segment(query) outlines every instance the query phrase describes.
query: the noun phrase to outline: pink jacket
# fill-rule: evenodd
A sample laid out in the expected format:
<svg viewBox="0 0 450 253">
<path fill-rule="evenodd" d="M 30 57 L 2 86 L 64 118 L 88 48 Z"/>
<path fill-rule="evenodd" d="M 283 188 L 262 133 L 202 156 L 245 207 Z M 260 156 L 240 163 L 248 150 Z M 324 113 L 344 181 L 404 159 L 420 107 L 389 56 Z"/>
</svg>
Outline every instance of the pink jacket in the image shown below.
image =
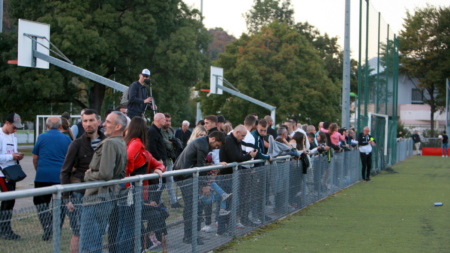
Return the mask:
<svg viewBox="0 0 450 253">
<path fill-rule="evenodd" d="M 334 131 L 332 135 L 330 135 L 330 139 L 333 144 L 335 145 L 339 145 L 339 140 L 344 141 L 345 141 L 345 136 L 341 135 L 338 131 Z M 321 128 L 320 131 L 326 133 L 330 132 L 329 131 L 325 129 Z"/>
</svg>

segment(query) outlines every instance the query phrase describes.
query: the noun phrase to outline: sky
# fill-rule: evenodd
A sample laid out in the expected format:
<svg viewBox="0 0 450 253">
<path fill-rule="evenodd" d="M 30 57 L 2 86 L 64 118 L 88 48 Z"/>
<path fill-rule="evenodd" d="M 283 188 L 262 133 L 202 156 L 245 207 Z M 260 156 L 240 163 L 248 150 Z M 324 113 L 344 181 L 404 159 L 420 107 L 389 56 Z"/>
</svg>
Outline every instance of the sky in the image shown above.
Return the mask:
<svg viewBox="0 0 450 253">
<path fill-rule="evenodd" d="M 291 0 L 291 4 L 294 10 L 296 22 L 306 22 L 306 21 L 317 28 L 322 34 L 326 33 L 332 37 L 339 36 L 339 43 L 343 48 L 343 44 L 345 17 L 345 0 Z M 204 24 L 208 28 L 222 27 L 224 30 L 238 38 L 246 29 L 245 19 L 243 18 L 243 14 L 249 11 L 253 4 L 254 0 L 203 0 L 203 8 Z M 389 24 L 395 34 L 403 28 L 403 20 L 406 16 L 406 10 L 413 12 L 416 7 L 423 8 L 428 3 L 435 6 L 442 6 L 449 5 L 449 0 L 370 0 L 376 12 L 369 12 L 376 15 L 379 11 L 384 21 Z M 358 50 L 359 44 L 359 0 L 351 0 L 351 16 L 350 20 L 351 26 L 351 38 L 350 45 L 353 57 Z M 189 6 L 200 9 L 201 0 L 184 0 Z"/>
</svg>

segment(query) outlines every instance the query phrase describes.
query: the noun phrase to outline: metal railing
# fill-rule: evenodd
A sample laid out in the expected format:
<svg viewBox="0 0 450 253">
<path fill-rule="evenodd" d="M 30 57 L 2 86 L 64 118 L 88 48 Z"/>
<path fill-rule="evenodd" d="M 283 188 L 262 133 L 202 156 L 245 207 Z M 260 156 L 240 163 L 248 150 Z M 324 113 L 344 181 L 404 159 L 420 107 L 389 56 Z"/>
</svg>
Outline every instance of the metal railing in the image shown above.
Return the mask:
<svg viewBox="0 0 450 253">
<path fill-rule="evenodd" d="M 15 133 L 16 139 L 17 137 L 18 144 L 34 144 L 34 132 L 27 131 L 29 132 L 25 133 Z"/>
<path fill-rule="evenodd" d="M 54 252 L 69 252 L 72 234 L 80 236 L 80 252 L 85 252 L 85 246 L 94 252 L 141 252 L 145 249 L 161 250 L 160 241 L 169 252 L 206 252 L 229 242 L 236 236 L 242 236 L 262 226 L 284 217 L 360 181 L 360 165 L 359 150 L 335 153 L 329 162 L 325 156 L 318 156 L 311 159 L 311 167 L 303 173 L 302 163 L 287 156 L 274 158 L 272 162 L 264 164 L 262 160 L 228 164 L 228 168 L 233 168 L 233 173 L 228 175 L 217 175 L 210 173 L 206 176 L 200 176 L 202 173 L 225 169 L 220 166 L 212 166 L 167 172 L 163 174 L 164 178 L 185 175 L 193 177 L 173 183 L 169 182 L 147 186 L 143 185 L 146 180 L 157 179 L 157 174 L 140 175 L 117 180 L 62 185 L 1 193 L 0 201 L 41 196 L 52 194 L 52 201 L 48 207 L 40 205 L 15 211 L 10 219 L 0 221 L 0 228 L 7 222 L 11 222 L 13 232 L 22 235 L 22 239 L 8 241 L 0 239 L 1 252 L 49 252 L 51 247 Z M 77 219 L 73 219 L 74 211 L 70 212 L 66 206 L 67 201 L 62 199 L 62 193 L 102 187 L 122 185 L 132 182 L 135 188 L 127 189 L 125 193 L 105 196 L 103 200 L 94 203 L 89 198 L 83 199 L 83 203 L 76 203 L 74 198 L 70 199 L 80 213 Z M 173 188 L 184 207 L 172 208 L 169 204 L 169 197 L 163 187 Z M 100 233 L 92 233 L 93 224 L 98 224 Z M 206 228 L 199 232 L 198 222 L 205 222 Z M 64 220 L 65 215 L 70 216 L 70 223 Z M 95 249 L 95 240 L 98 244 Z"/>
</svg>

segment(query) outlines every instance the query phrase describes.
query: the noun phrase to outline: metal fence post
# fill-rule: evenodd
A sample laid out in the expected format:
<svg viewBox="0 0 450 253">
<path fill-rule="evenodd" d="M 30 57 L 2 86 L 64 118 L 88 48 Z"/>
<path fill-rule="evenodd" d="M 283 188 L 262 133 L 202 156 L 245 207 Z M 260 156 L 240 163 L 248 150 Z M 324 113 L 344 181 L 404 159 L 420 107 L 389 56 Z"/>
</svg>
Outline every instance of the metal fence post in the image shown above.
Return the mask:
<svg viewBox="0 0 450 253">
<path fill-rule="evenodd" d="M 238 203 L 239 191 L 239 174 L 238 165 L 237 165 L 233 167 L 232 182 L 232 192 L 234 196 L 232 198 L 231 219 L 229 222 L 230 226 L 231 224 L 230 232 L 233 236 L 236 235 L 236 220 L 238 208 L 237 203 Z M 239 201 L 248 201 L 242 199 Z"/>
<path fill-rule="evenodd" d="M 53 215 L 52 222 L 53 220 L 52 228 L 53 238 L 52 236 L 53 244 L 53 252 L 60 252 L 61 230 L 61 207 L 62 203 L 61 199 L 63 186 L 59 185 L 54 186 L 56 187 L 58 191 L 53 195 L 53 199 L 52 200 L 53 206 L 52 211 Z"/>
<path fill-rule="evenodd" d="M 288 214 L 289 212 L 289 192 L 291 185 L 290 187 L 289 180 L 289 168 L 290 170 L 289 163 L 290 159 L 286 159 L 284 163 L 284 164 L 288 166 L 283 166 L 283 171 L 284 169 L 283 176 L 283 180 L 285 180 L 286 189 L 285 198 L 285 214 Z"/>
<path fill-rule="evenodd" d="M 134 236 L 134 252 L 137 253 L 142 252 L 140 251 L 141 243 L 141 231 L 142 223 L 141 225 L 142 219 L 142 215 L 143 195 L 142 197 L 143 191 L 143 181 L 141 178 L 137 183 L 135 189 L 135 212 L 134 229 L 135 227 Z M 143 176 L 138 176 L 141 177 Z"/>
<path fill-rule="evenodd" d="M 192 201 L 193 201 L 192 210 L 192 250 L 193 253 L 197 252 L 197 236 L 198 210 L 198 201 L 199 181 L 199 173 L 198 171 L 194 173 L 193 174 L 193 184 L 192 182 L 193 189 L 193 193 L 192 191 L 193 196 Z"/>
<path fill-rule="evenodd" d="M 264 198 L 263 202 L 264 204 L 262 206 L 261 225 L 265 224 L 266 210 L 265 206 L 267 191 L 267 173 L 266 169 L 264 169 L 263 178 L 263 194 Z M 269 164 L 269 171 L 272 167 L 273 161 L 270 161 Z"/>
</svg>

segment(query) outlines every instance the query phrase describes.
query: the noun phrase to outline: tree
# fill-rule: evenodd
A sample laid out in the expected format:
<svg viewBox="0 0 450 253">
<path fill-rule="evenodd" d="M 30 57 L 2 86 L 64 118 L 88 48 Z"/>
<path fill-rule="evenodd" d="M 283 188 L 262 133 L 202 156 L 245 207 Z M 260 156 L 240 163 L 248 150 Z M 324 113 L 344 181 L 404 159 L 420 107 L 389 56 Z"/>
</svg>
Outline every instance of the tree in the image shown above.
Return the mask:
<svg viewBox="0 0 450 253">
<path fill-rule="evenodd" d="M 407 15 L 405 19 L 404 28 L 400 33 L 400 62 L 401 64 L 400 71 L 410 77 L 411 80 L 416 80 L 416 86 L 420 89 L 425 91 L 429 94 L 424 97 L 424 102 L 430 105 L 431 109 L 430 114 L 431 119 L 430 124 L 432 135 L 434 130 L 434 113 L 440 108 L 445 105 L 445 79 L 449 77 L 450 69 L 450 7 L 441 7 L 437 8 L 428 4 L 424 9 L 416 8 L 413 16 L 408 10 Z"/>
<path fill-rule="evenodd" d="M 250 34 L 253 34 L 261 31 L 261 28 L 268 25 L 277 19 L 280 22 L 285 22 L 289 25 L 294 25 L 294 20 L 293 16 L 294 14 L 294 10 L 290 8 L 290 0 L 284 0 L 283 2 L 276 0 L 255 0 L 254 3 L 253 8 L 248 12 L 243 15 L 246 20 L 247 29 Z"/>
<path fill-rule="evenodd" d="M 251 10 L 244 15 L 247 25 L 248 33 L 253 34 L 259 32 L 263 26 L 266 26 L 276 20 L 292 25 L 310 42 L 319 53 L 320 57 L 325 61 L 325 68 L 328 72 L 328 76 L 335 81 L 339 80 L 341 83 L 343 78 L 343 51 L 338 44 L 338 37 L 331 37 L 327 34 L 321 35 L 320 31 L 307 22 L 302 23 L 302 22 L 295 23 L 294 16 L 294 10 L 291 8 L 290 1 L 286 0 L 282 2 L 277 0 L 255 0 L 254 4 Z M 357 92 L 358 83 L 357 82 L 357 61 L 351 59 L 351 91 Z"/>
<path fill-rule="evenodd" d="M 314 122 L 326 120 L 334 122 L 340 117 L 339 99 L 340 95 L 340 86 L 329 78 L 324 68 L 325 64 L 317 52 L 304 36 L 298 33 L 296 29 L 286 24 L 275 21 L 267 27 L 263 27 L 261 31 L 251 36 L 244 34 L 239 39 L 228 45 L 225 52 L 219 55 L 217 65 L 224 68 L 224 77 L 232 83 L 242 93 L 277 107 L 276 116 L 277 122 L 299 114 L 304 118 L 308 117 Z M 212 95 L 208 97 L 204 94 L 200 94 L 201 108 L 204 114 L 223 114 L 234 124 L 241 123 L 248 113 L 257 113 L 262 116 L 271 112 L 261 107 L 225 93 L 221 95 Z M 207 88 L 209 84 L 204 83 L 196 88 Z"/>
<path fill-rule="evenodd" d="M 206 50 L 206 54 L 213 62 L 213 60 L 217 60 L 219 54 L 225 51 L 225 46 L 237 39 L 234 36 L 230 35 L 225 31 L 221 28 L 215 28 L 213 29 L 209 29 L 207 32 L 213 36 L 213 40 L 210 44 L 207 51 Z"/>
<path fill-rule="evenodd" d="M 191 115 L 189 107 L 190 88 L 203 78 L 209 64 L 209 58 L 200 52 L 206 51 L 210 40 L 210 36 L 200 21 L 200 14 L 198 10 L 190 10 L 182 0 L 166 1 L 160 0 L 124 1 L 110 0 L 106 1 L 80 0 L 58 1 L 41 1 L 25 0 L 21 1 L 11 1 L 8 11 L 12 19 L 21 18 L 51 24 L 51 41 L 76 65 L 110 79 L 114 78 L 122 84 L 129 85 L 138 79 L 138 75 L 143 68 L 151 69 L 154 95 L 159 110 L 171 113 L 174 122 L 182 120 Z M 33 104 L 48 104 L 50 100 L 59 103 L 73 102 L 82 107 L 89 107 L 100 111 L 106 92 L 109 88 L 56 67 L 45 70 L 3 66 L 0 76 L 5 82 L 0 85 L 0 89 L 15 96 L 1 100 L 5 110 L 23 106 L 19 101 L 30 101 L 32 97 Z M 16 58 L 16 44 L 7 39 L 8 43 L 1 44 L 9 49 L 3 55 L 4 61 Z M 11 33 L 5 37 L 17 38 L 17 33 Z"/>
</svg>

